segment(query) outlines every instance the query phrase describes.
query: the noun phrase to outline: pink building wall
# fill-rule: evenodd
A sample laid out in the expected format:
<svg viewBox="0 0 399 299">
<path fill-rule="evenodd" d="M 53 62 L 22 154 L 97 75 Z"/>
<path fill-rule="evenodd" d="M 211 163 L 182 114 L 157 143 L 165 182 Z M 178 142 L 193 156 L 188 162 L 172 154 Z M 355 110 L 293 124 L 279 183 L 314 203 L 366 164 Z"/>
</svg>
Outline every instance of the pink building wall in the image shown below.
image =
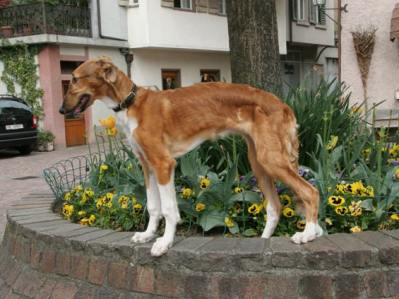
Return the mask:
<svg viewBox="0 0 399 299">
<path fill-rule="evenodd" d="M 44 128 L 51 131 L 56 136 L 55 143 L 57 146 L 66 147 L 65 131 L 64 116 L 58 112 L 63 100 L 61 78 L 60 55 L 59 46 L 53 45 L 46 45 L 40 52 L 38 56 L 39 63 L 40 83 L 41 86 L 44 91 L 43 102 L 43 106 L 45 115 L 44 120 Z"/>
<path fill-rule="evenodd" d="M 399 46 L 398 41 L 390 42 L 390 25 L 392 12 L 396 4 L 399 0 L 343 0 L 341 5 L 348 4 L 348 13 L 342 13 L 342 79 L 350 88 L 353 102 L 361 102 L 364 100 L 362 83 L 353 43 L 351 32 L 359 28 L 363 28 L 372 25 L 376 26 L 378 29 L 376 33 L 376 42 L 372 59 L 368 81 L 368 100 L 369 106 L 374 103 L 384 100 L 386 101 L 376 109 L 399 109 L 399 101 L 394 98 L 396 90 L 399 90 Z"/>
</svg>

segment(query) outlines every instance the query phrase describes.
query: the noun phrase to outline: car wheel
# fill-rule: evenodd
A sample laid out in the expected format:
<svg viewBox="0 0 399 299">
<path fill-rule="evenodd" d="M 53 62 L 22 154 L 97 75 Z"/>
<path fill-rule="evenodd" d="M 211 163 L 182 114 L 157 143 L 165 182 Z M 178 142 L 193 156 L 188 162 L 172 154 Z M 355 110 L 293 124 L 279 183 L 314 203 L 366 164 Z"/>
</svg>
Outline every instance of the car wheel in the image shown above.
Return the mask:
<svg viewBox="0 0 399 299">
<path fill-rule="evenodd" d="M 24 147 L 19 147 L 18 150 L 22 155 L 27 155 L 31 153 L 32 151 L 32 147 L 30 146 L 22 146 Z"/>
</svg>

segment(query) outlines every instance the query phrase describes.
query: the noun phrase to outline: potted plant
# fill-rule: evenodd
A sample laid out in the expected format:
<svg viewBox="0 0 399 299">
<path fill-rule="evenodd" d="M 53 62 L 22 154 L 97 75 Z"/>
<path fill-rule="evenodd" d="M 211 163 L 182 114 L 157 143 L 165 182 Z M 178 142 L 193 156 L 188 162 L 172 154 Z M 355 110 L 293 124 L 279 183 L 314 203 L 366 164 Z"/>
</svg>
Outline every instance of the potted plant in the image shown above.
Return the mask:
<svg viewBox="0 0 399 299">
<path fill-rule="evenodd" d="M 42 151 L 40 152 L 47 151 L 53 151 L 54 149 L 54 141 L 55 137 L 53 133 L 50 131 L 43 130 L 38 132 L 38 151 Z"/>
</svg>

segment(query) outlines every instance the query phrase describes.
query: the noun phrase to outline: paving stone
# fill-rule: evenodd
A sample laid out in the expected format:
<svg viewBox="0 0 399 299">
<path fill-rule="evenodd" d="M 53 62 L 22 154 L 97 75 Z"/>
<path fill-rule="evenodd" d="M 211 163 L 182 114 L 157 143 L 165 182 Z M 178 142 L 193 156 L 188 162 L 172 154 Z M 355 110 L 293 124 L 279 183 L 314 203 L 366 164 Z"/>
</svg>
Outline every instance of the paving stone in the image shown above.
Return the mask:
<svg viewBox="0 0 399 299">
<path fill-rule="evenodd" d="M 385 275 L 387 275 L 388 285 L 390 293 L 390 296 L 397 296 L 399 299 L 399 271 L 390 271 Z"/>
<path fill-rule="evenodd" d="M 148 293 L 152 294 L 154 291 L 154 271 L 152 268 L 146 267 L 137 266 L 135 267 L 129 267 L 129 286 L 128 286 L 130 291 Z"/>
<path fill-rule="evenodd" d="M 128 263 L 116 262 L 112 262 L 109 264 L 108 273 L 108 282 L 110 286 L 115 288 L 122 289 L 127 289 L 128 275 L 127 276 L 128 270 Z"/>
<path fill-rule="evenodd" d="M 212 278 L 212 291 L 209 296 L 213 298 L 229 299 L 252 298 L 264 298 L 266 293 L 265 292 L 265 278 L 253 276 L 247 277 L 246 276 L 240 277 L 233 277 L 232 275 L 225 277 L 219 277 L 217 276 Z"/>
<path fill-rule="evenodd" d="M 378 255 L 381 262 L 385 264 L 399 264 L 399 244 L 398 240 L 392 238 L 380 232 L 370 231 L 359 233 L 353 235 L 366 243 L 374 247 L 378 248 Z"/>
<path fill-rule="evenodd" d="M 235 238 L 215 238 L 198 249 L 200 257 L 195 260 L 196 262 L 195 266 L 198 271 L 219 272 L 230 272 L 239 271 L 239 265 L 241 264 L 237 263 L 237 258 L 234 253 L 239 240 Z M 194 263 L 194 261 L 186 261 L 189 262 Z"/>
<path fill-rule="evenodd" d="M 132 243 L 131 241 L 131 237 L 127 237 L 127 238 L 118 241 L 114 241 L 112 244 L 112 247 L 115 248 L 116 252 L 122 257 L 126 259 L 130 259 L 135 253 L 134 247 L 139 244 L 135 243 Z"/>
<path fill-rule="evenodd" d="M 242 239 L 238 239 L 238 243 L 235 250 L 235 254 L 237 257 L 237 262 L 241 271 L 257 272 L 261 272 L 271 265 L 271 259 L 270 240 L 259 238 L 246 238 Z"/>
<path fill-rule="evenodd" d="M 381 233 L 383 233 L 391 237 L 399 240 L 399 230 L 392 230 L 390 231 L 381 231 Z"/>
<path fill-rule="evenodd" d="M 57 282 L 56 280 L 52 279 L 47 279 L 44 283 L 39 292 L 35 298 L 36 299 L 47 299 L 51 298 L 51 295 L 55 286 Z"/>
<path fill-rule="evenodd" d="M 274 274 L 266 276 L 266 282 L 264 288 L 266 288 L 265 293 L 266 291 L 266 298 L 275 299 L 285 298 L 284 299 L 298 298 L 299 286 L 299 275 L 294 275 L 290 273 L 283 272 L 280 274 Z M 262 297 L 255 297 L 258 298 L 264 298 Z"/>
<path fill-rule="evenodd" d="M 18 278 L 13 285 L 13 290 L 19 293 L 20 294 L 30 297 L 35 297 L 38 293 L 40 290 L 44 282 L 44 278 L 43 275 L 39 275 L 38 273 L 31 270 L 25 271 L 27 270 L 23 271 L 22 271 Z"/>
<path fill-rule="evenodd" d="M 270 248 L 272 252 L 271 261 L 273 266 L 281 268 L 303 268 L 304 264 L 304 251 L 303 246 L 295 244 L 287 237 L 272 237 L 270 240 Z"/>
<path fill-rule="evenodd" d="M 90 231 L 82 235 L 71 237 L 70 237 L 67 239 L 73 243 L 83 243 L 97 239 L 113 233 L 113 231 L 111 230 L 106 230 L 95 228 L 93 226 L 92 231 Z"/>
<path fill-rule="evenodd" d="M 74 299 L 95 299 L 96 297 L 97 288 L 95 286 L 89 285 L 84 285 L 82 286 L 81 286 L 75 295 Z"/>
<path fill-rule="evenodd" d="M 58 281 L 52 292 L 52 299 L 73 299 L 78 290 L 78 288 L 76 284 L 72 282 L 71 282 L 63 280 L 62 281 Z"/>
<path fill-rule="evenodd" d="M 335 294 L 336 298 L 342 299 L 346 299 L 361 298 L 362 296 L 362 281 L 359 274 L 340 274 L 335 277 Z"/>
<path fill-rule="evenodd" d="M 328 235 L 327 238 L 337 246 L 342 249 L 341 266 L 345 268 L 361 268 L 378 264 L 378 255 L 377 249 L 367 244 L 361 240 L 357 238 L 352 234 L 346 234 L 342 233 L 340 234 L 336 234 Z"/>
<path fill-rule="evenodd" d="M 132 233 L 128 232 L 112 232 L 112 233 L 96 239 L 87 242 L 87 246 L 92 250 L 95 255 L 99 255 L 99 254 L 103 253 L 104 250 L 111 251 L 116 247 L 114 246 L 113 246 L 112 242 L 116 242 L 122 240 L 123 240 L 132 236 Z"/>
<path fill-rule="evenodd" d="M 109 262 L 101 258 L 97 259 L 92 258 L 90 261 L 89 266 L 88 278 L 89 282 L 93 283 L 94 284 L 101 285 L 106 281 L 107 277 L 107 271 Z"/>
<path fill-rule="evenodd" d="M 51 211 L 49 207 L 37 207 L 39 208 L 26 209 L 12 210 L 8 210 L 8 214 L 13 217 L 25 216 L 34 215 L 45 213 L 47 213 Z"/>
<path fill-rule="evenodd" d="M 331 277 L 326 276 L 322 275 L 308 275 L 301 278 L 299 282 L 299 288 L 300 292 L 299 293 L 303 298 L 320 299 L 328 299 L 333 298 L 333 290 L 332 281 Z"/>
<path fill-rule="evenodd" d="M 19 225 L 30 224 L 45 222 L 48 222 L 53 220 L 57 220 L 61 219 L 61 217 L 55 214 L 48 214 L 44 215 L 40 215 L 36 217 L 32 217 L 27 219 L 19 220 L 17 221 Z"/>
<path fill-rule="evenodd" d="M 63 275 L 69 275 L 69 274 L 71 270 L 71 256 L 69 252 L 62 251 L 58 251 L 56 254 L 56 259 L 54 272 Z"/>
<path fill-rule="evenodd" d="M 363 280 L 366 291 L 369 298 L 380 298 L 387 297 L 389 296 L 389 292 L 388 285 L 385 273 L 381 271 L 371 271 L 364 274 Z"/>
<path fill-rule="evenodd" d="M 70 273 L 71 277 L 82 280 L 85 280 L 87 277 L 89 265 L 90 260 L 88 256 L 76 255 L 71 255 L 71 269 Z"/>
<path fill-rule="evenodd" d="M 322 238 L 317 238 L 311 242 L 304 244 L 303 247 L 305 250 L 305 264 L 307 268 L 314 269 L 332 269 L 338 266 L 340 261 L 340 255 L 342 251 L 341 249 L 328 239 L 324 237 L 320 237 Z"/>
<path fill-rule="evenodd" d="M 55 271 L 56 251 L 53 249 L 48 248 L 50 249 L 45 249 L 41 254 L 40 260 L 39 263 L 39 269 L 44 272 L 49 273 Z"/>
</svg>

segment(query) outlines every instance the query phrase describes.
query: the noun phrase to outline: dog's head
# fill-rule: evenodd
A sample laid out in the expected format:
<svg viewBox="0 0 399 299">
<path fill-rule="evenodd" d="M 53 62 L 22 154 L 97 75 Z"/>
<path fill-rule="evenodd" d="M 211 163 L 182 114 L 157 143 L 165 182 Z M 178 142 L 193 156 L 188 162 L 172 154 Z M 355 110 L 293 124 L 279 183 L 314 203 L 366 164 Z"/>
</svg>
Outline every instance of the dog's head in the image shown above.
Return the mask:
<svg viewBox="0 0 399 299">
<path fill-rule="evenodd" d="M 114 89 L 109 87 L 117 81 L 118 70 L 109 58 L 104 58 L 100 58 L 86 61 L 73 71 L 72 75 L 72 79 L 62 105 L 59 111 L 62 114 L 79 114 L 89 107 L 96 99 L 100 99 L 106 97 L 111 97 L 110 90 Z"/>
</svg>

